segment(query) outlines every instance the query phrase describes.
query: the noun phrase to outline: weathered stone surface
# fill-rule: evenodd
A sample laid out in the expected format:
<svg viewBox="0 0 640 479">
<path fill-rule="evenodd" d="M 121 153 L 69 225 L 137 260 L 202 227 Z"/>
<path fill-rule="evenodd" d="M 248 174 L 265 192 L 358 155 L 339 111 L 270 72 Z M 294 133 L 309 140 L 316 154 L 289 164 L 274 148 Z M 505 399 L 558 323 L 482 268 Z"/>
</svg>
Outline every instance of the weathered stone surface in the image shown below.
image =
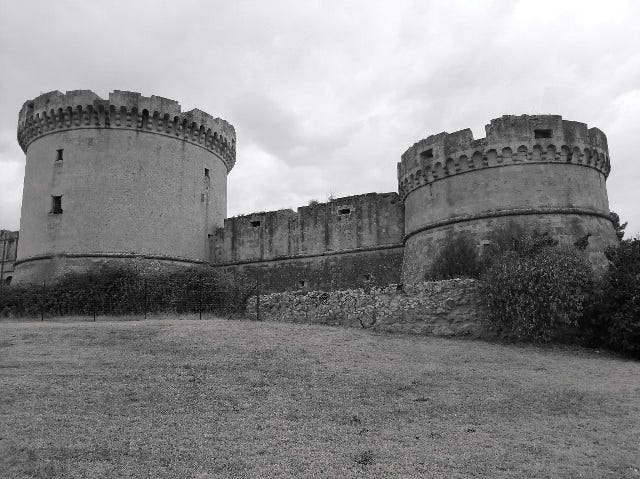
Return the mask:
<svg viewBox="0 0 640 479">
<path fill-rule="evenodd" d="M 441 336 L 479 335 L 483 309 L 474 279 L 454 279 L 440 282 L 424 282 L 404 285 L 394 284 L 381 288 L 340 290 L 336 291 L 288 292 L 274 293 L 260 296 L 260 320 L 302 323 L 312 323 L 364 328 L 381 331 Z M 256 320 L 256 297 L 251 297 L 247 306 L 247 316 Z"/>
<path fill-rule="evenodd" d="M 225 265 L 215 265 L 216 269 L 224 272 L 228 277 L 236 277 L 238 281 L 247 281 L 253 285 L 259 281 L 262 292 L 328 290 L 353 288 L 377 285 L 381 286 L 399 282 L 404 250 L 401 244 L 388 248 L 377 248 L 330 252 L 322 254 L 285 257 L 278 259 L 248 262 Z"/>
<path fill-rule="evenodd" d="M 97 261 L 163 260 L 172 265 L 190 266 L 206 262 L 245 281 L 260 282 L 264 291 L 329 290 L 422 282 L 435 257 L 453 234 L 469 233 L 481 250 L 490 240 L 491 231 L 513 223 L 549 233 L 568 245 L 588 237 L 587 255 L 602 272 L 607 264 L 603 250 L 618 243 L 610 216 L 605 183 L 610 167 L 607 139 L 602 131 L 557 115 L 506 115 L 487 124 L 485 138 L 475 140 L 470 129 L 428 136 L 407 149 L 397 166 L 398 193 L 371 193 L 344 197 L 291 210 L 262 212 L 226 219 L 227 175 L 235 163 L 236 141 L 233 126 L 198 109 L 182 112 L 178 102 L 158 96 L 144 97 L 140 93 L 115 90 L 106 101 L 90 90 L 46 93 L 24 103 L 19 115 L 18 140 L 26 156 L 19 245 L 15 265 L 15 281 L 47 281 L 63 270 L 78 269 Z"/>
<path fill-rule="evenodd" d="M 235 160 L 235 132 L 230 124 L 198 110 L 182 113 L 177 101 L 155 96 L 145 97 L 135 92 L 114 91 L 105 101 L 91 91 L 81 90 L 64 93 L 53 91 L 25 103 L 19 115 L 18 140 L 26 155 L 26 160 L 18 253 L 15 265 L 15 280 L 19 282 L 50 281 L 57 271 L 88 265 L 100 258 L 146 258 L 190 265 L 209 261 L 209 238 L 217 227 L 222 226 L 226 212 L 227 175 Z M 54 197 L 61 198 L 61 211 L 54 211 Z"/>
<path fill-rule="evenodd" d="M 19 235 L 17 231 L 0 230 L 0 280 L 6 284 L 12 282 L 14 271 L 14 263 L 16 258 Z"/>
<path fill-rule="evenodd" d="M 326 253 L 371 248 L 386 245 L 397 245 L 402 243 L 404 223 L 402 202 L 397 193 L 371 193 L 334 199 L 329 202 L 300 207 L 295 211 L 289 209 L 256 213 L 225 219 L 223 228 L 219 228 L 212 243 L 212 258 L 215 263 L 233 263 L 260 260 L 270 260 L 301 255 L 317 255 Z"/>
<path fill-rule="evenodd" d="M 405 234 L 405 254 L 402 282 L 421 281 L 449 234 L 469 232 L 479 245 L 488 240 L 491 231 L 512 222 L 531 229 L 550 232 L 562 242 L 571 244 L 589 233 L 587 252 L 594 266 L 603 268 L 606 264 L 602 250 L 618 242 L 610 219 L 605 181 L 611 169 L 606 136 L 596 128 L 589 128 L 584 123 L 563 120 L 559 115 L 506 115 L 486 125 L 486 138 L 474 140 L 470 130 L 433 135 L 415 144 L 404 153 L 398 167 L 399 191 L 404 200 Z"/>
<path fill-rule="evenodd" d="M 369 194 L 345 197 L 292 210 L 262 212 L 226 219 L 223 228 L 218 229 L 211 243 L 211 256 L 213 264 L 231 273 L 235 272 L 254 281 L 259 279 L 265 291 L 304 290 L 319 290 L 361 287 L 367 285 L 385 285 L 399 281 L 403 250 L 403 203 L 396 193 Z"/>
</svg>

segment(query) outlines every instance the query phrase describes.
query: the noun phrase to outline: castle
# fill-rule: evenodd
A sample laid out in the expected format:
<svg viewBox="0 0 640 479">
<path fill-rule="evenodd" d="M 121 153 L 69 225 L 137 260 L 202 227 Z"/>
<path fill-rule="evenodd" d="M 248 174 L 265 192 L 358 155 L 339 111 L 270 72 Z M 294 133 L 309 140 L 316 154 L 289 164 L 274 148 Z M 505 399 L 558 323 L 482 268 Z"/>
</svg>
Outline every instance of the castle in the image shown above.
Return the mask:
<svg viewBox="0 0 640 479">
<path fill-rule="evenodd" d="M 604 247 L 618 242 L 610 217 L 605 183 L 610 167 L 606 136 L 598 129 L 554 115 L 503 116 L 486 126 L 486 138 L 474 139 L 470 129 L 430 136 L 407 149 L 397 166 L 398 192 L 351 196 L 302 207 L 226 218 L 227 175 L 234 166 L 236 153 L 235 129 L 227 122 L 196 109 L 183 113 L 178 102 L 157 96 L 145 97 L 133 92 L 113 91 L 107 101 L 90 91 L 49 92 L 25 103 L 19 114 L 18 140 L 26 156 L 19 243 L 12 274 L 16 283 L 49 281 L 66 271 L 82 269 L 97 262 L 140 260 L 171 266 L 206 264 L 232 274 L 259 276 L 267 290 L 330 289 L 422 281 L 439 249 L 453 233 L 468 232 L 482 249 L 493 229 L 513 222 L 551 233 L 562 241 L 571 243 L 589 234 L 588 254 L 595 264 L 602 261 Z"/>
</svg>

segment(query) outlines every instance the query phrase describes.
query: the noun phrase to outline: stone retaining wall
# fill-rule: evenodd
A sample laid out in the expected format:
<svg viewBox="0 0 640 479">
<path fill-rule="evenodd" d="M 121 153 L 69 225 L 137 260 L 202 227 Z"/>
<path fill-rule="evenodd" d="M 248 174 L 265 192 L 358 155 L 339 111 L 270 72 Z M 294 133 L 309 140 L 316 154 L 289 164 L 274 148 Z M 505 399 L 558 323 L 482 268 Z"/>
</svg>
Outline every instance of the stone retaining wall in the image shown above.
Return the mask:
<svg viewBox="0 0 640 479">
<path fill-rule="evenodd" d="M 319 291 L 274 293 L 260 296 L 260 320 L 349 326 L 384 331 L 439 336 L 479 335 L 483 310 L 475 279 L 454 279 L 443 281 L 398 285 L 394 284 L 379 288 L 342 290 L 326 292 Z M 256 319 L 256 297 L 251 297 L 247 305 L 247 315 L 252 319 Z"/>
</svg>

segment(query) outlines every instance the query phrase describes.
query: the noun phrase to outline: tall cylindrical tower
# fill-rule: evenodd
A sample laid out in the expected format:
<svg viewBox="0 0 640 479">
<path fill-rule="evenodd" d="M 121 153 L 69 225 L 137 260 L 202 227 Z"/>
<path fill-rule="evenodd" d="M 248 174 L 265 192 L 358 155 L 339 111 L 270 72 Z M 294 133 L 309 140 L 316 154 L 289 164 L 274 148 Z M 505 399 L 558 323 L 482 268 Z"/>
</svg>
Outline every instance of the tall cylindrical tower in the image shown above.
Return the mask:
<svg viewBox="0 0 640 479">
<path fill-rule="evenodd" d="M 223 223 L 226 213 L 226 179 L 235 161 L 235 132 L 232 124 L 196 109 L 182 113 L 178 102 L 157 96 L 145 97 L 136 92 L 114 91 L 106 101 L 87 89 L 63 94 L 58 91 L 47 93 L 25 103 L 19 114 L 18 140 L 26 156 L 25 173 L 18 254 L 15 267 L 15 280 L 19 282 L 45 281 L 70 269 L 83 268 L 96 261 L 137 258 L 184 265 L 208 261 L 208 236 Z"/>
<path fill-rule="evenodd" d="M 450 134 L 442 133 L 431 136 L 415 144 L 404 153 L 398 167 L 399 190 L 405 204 L 405 248 L 402 280 L 408 282 L 423 280 L 430 267 L 434 256 L 452 234 L 466 232 L 472 234 L 479 246 L 487 242 L 490 232 L 511 222 L 543 232 L 548 231 L 563 242 L 573 242 L 588 235 L 587 251 L 593 262 L 602 264 L 604 247 L 617 243 L 617 238 L 610 218 L 605 182 L 610 170 L 610 164 L 606 137 L 602 131 L 578 122 L 564 120 L 558 115 L 525 115 L 496 118 L 486 127 L 486 138 L 475 140 L 469 129 Z"/>
</svg>

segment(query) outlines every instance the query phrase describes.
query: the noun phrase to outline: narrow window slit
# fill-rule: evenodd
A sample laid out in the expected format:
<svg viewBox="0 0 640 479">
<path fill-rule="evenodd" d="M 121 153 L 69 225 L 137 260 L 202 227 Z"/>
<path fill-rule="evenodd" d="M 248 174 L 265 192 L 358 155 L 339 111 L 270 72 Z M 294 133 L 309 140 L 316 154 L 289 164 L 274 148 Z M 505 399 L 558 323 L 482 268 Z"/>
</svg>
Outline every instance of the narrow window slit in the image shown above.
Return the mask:
<svg viewBox="0 0 640 479">
<path fill-rule="evenodd" d="M 550 129 L 535 129 L 534 132 L 535 139 L 552 138 L 552 130 Z"/>
<path fill-rule="evenodd" d="M 52 196 L 51 209 L 51 214 L 61 214 L 63 213 L 62 206 L 62 196 Z"/>
<path fill-rule="evenodd" d="M 56 150 L 57 152 L 56 161 L 58 162 L 62 162 L 63 160 L 63 149 L 58 149 Z"/>
<path fill-rule="evenodd" d="M 420 156 L 425 159 L 432 158 L 434 157 L 433 153 L 433 149 L 429 149 L 420 153 Z"/>
</svg>

